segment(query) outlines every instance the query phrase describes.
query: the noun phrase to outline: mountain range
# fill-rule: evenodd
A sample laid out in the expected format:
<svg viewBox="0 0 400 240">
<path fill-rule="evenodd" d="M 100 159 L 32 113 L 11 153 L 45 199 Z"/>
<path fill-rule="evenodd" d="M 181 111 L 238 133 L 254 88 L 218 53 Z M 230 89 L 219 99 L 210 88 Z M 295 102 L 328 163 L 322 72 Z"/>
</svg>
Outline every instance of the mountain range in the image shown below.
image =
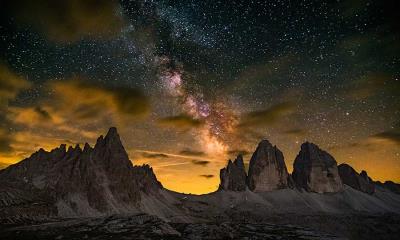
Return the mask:
<svg viewBox="0 0 400 240">
<path fill-rule="evenodd" d="M 389 239 L 399 233 L 400 195 L 400 185 L 390 181 L 382 183 L 372 180 L 365 171 L 359 173 L 346 163 L 338 166 L 334 157 L 314 144 L 304 142 L 294 162 L 292 174 L 288 172 L 282 152 L 266 140 L 261 141 L 250 159 L 248 172 L 245 168 L 243 158 L 240 154 L 234 161 L 229 160 L 226 167 L 220 170 L 220 186 L 216 192 L 202 195 L 181 194 L 164 188 L 149 165 L 134 166 L 126 153 L 116 128 L 110 128 L 107 134 L 99 137 L 93 147 L 86 143 L 82 148 L 78 145 L 68 148 L 64 145 L 50 151 L 41 149 L 25 159 L 0 171 L 0 235 L 14 238 L 18 233 L 21 239 L 29 239 L 34 235 L 41 239 L 53 239 L 60 236 L 75 239 L 87 236 L 91 238 L 108 239 L 116 234 L 126 239 L 218 239 L 223 238 L 234 239 L 251 236 L 255 239 L 278 239 L 280 230 L 284 234 L 305 239 L 325 238 L 330 239 L 342 238 L 359 239 Z M 108 228 L 101 230 L 100 226 Z"/>
</svg>

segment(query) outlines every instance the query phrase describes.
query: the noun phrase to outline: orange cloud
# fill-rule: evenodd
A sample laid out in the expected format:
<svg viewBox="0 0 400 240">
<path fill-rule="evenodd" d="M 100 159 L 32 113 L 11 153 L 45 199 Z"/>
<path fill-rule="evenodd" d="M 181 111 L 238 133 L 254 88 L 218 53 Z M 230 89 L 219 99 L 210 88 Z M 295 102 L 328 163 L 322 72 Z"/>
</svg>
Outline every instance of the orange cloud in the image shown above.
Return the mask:
<svg viewBox="0 0 400 240">
<path fill-rule="evenodd" d="M 195 119 L 187 115 L 178 115 L 176 116 L 169 117 L 163 118 L 158 120 L 159 125 L 163 127 L 169 127 L 178 129 L 186 131 L 191 129 L 200 127 L 204 124 L 201 120 Z"/>
</svg>

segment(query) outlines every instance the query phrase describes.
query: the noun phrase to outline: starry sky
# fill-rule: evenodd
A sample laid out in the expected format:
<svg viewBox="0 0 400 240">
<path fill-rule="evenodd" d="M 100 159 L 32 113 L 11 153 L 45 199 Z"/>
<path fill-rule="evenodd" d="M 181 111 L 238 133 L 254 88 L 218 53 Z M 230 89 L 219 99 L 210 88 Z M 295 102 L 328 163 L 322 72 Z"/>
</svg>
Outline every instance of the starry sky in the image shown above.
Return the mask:
<svg viewBox="0 0 400 240">
<path fill-rule="evenodd" d="M 150 164 L 164 187 L 181 192 L 201 194 L 216 190 L 219 183 L 219 169 L 238 154 L 243 154 L 246 164 L 260 140 L 267 139 L 281 149 L 290 172 L 295 157 L 304 141 L 312 141 L 332 154 L 339 163 L 347 162 L 358 171 L 366 170 L 373 179 L 400 181 L 400 23 L 398 15 L 399 2 L 395 0 L 380 1 L 366 0 L 301 0 L 297 1 L 269 0 L 192 1 L 152 0 L 123 1 L 105 0 L 6 0 L 0 2 L 0 168 L 21 160 L 40 148 L 49 150 L 63 143 L 73 145 L 88 142 L 92 144 L 113 125 L 117 127 L 125 147 L 134 164 Z"/>
</svg>

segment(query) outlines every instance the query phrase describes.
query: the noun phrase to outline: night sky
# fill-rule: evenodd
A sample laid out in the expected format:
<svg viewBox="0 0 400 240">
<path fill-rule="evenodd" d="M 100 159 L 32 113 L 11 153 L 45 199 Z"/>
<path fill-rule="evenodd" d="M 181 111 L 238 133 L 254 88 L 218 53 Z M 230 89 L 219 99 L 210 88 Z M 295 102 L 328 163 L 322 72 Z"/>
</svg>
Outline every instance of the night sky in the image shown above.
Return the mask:
<svg viewBox="0 0 400 240">
<path fill-rule="evenodd" d="M 273 1 L 181 1 L 43 0 L 8 0 L 0 2 L 0 168 L 21 160 L 40 148 L 49 150 L 63 143 L 73 145 L 88 142 L 92 144 L 113 125 L 117 127 L 125 147 L 134 164 L 150 163 L 158 178 L 166 188 L 187 193 L 204 193 L 216 190 L 219 182 L 219 169 L 223 167 L 228 159 L 242 152 L 247 163 L 259 140 L 265 138 L 282 149 L 289 171 L 302 142 L 311 141 L 331 153 L 339 163 L 346 162 L 359 171 L 365 169 L 374 180 L 400 180 L 400 36 L 399 1 L 348 0 L 326 1 Z"/>
</svg>

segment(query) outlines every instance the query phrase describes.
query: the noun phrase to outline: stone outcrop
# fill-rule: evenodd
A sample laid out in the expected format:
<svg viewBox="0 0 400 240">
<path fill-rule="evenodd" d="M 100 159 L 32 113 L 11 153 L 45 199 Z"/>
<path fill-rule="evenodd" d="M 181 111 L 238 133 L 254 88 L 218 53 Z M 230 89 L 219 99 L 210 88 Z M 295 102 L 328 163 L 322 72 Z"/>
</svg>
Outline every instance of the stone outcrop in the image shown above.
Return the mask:
<svg viewBox="0 0 400 240">
<path fill-rule="evenodd" d="M 282 152 L 275 146 L 273 146 L 268 140 L 262 140 L 259 144 L 256 150 L 253 154 L 250 161 L 247 182 L 249 189 L 255 192 L 271 191 L 273 190 L 287 188 L 291 185 L 290 182 L 290 177 L 287 170 Z"/>
<path fill-rule="evenodd" d="M 303 189 L 307 191 L 320 193 L 335 192 L 341 191 L 343 188 L 342 182 L 338 173 L 337 162 L 330 154 L 322 150 L 317 145 L 307 142 L 302 144 L 301 149 L 294 162 L 294 170 L 292 176 L 296 186 L 300 189 Z"/>
<path fill-rule="evenodd" d="M 229 159 L 227 167 L 220 170 L 220 178 L 221 182 L 219 188 L 223 190 L 236 191 L 245 191 L 246 189 L 246 173 L 242 155 L 238 155 L 236 159 L 233 162 Z"/>
<path fill-rule="evenodd" d="M 347 185 L 355 189 L 369 194 L 373 194 L 375 191 L 375 186 L 372 180 L 368 177 L 367 173 L 363 170 L 359 175 L 350 165 L 346 164 L 340 164 L 338 167 L 339 176 L 340 176 L 342 183 Z"/>
<path fill-rule="evenodd" d="M 26 199 L 38 199 L 44 204 L 57 208 L 48 215 L 56 214 L 58 216 L 94 216 L 105 214 L 121 213 L 136 209 L 141 199 L 141 193 L 154 193 L 163 186 L 157 180 L 150 166 L 133 166 L 122 144 L 116 128 L 110 128 L 106 136 L 100 136 L 93 148 L 88 143 L 82 148 L 78 145 L 67 149 L 65 144 L 49 152 L 41 149 L 30 157 L 18 163 L 0 171 L 0 181 L 6 187 L 0 187 L 0 192 L 8 196 L 7 204 L 13 205 Z M 11 190 L 8 186 L 15 186 L 19 189 Z M 18 210 L 14 210 L 15 214 L 19 214 Z M 32 194 L 38 197 L 33 198 Z"/>
</svg>

